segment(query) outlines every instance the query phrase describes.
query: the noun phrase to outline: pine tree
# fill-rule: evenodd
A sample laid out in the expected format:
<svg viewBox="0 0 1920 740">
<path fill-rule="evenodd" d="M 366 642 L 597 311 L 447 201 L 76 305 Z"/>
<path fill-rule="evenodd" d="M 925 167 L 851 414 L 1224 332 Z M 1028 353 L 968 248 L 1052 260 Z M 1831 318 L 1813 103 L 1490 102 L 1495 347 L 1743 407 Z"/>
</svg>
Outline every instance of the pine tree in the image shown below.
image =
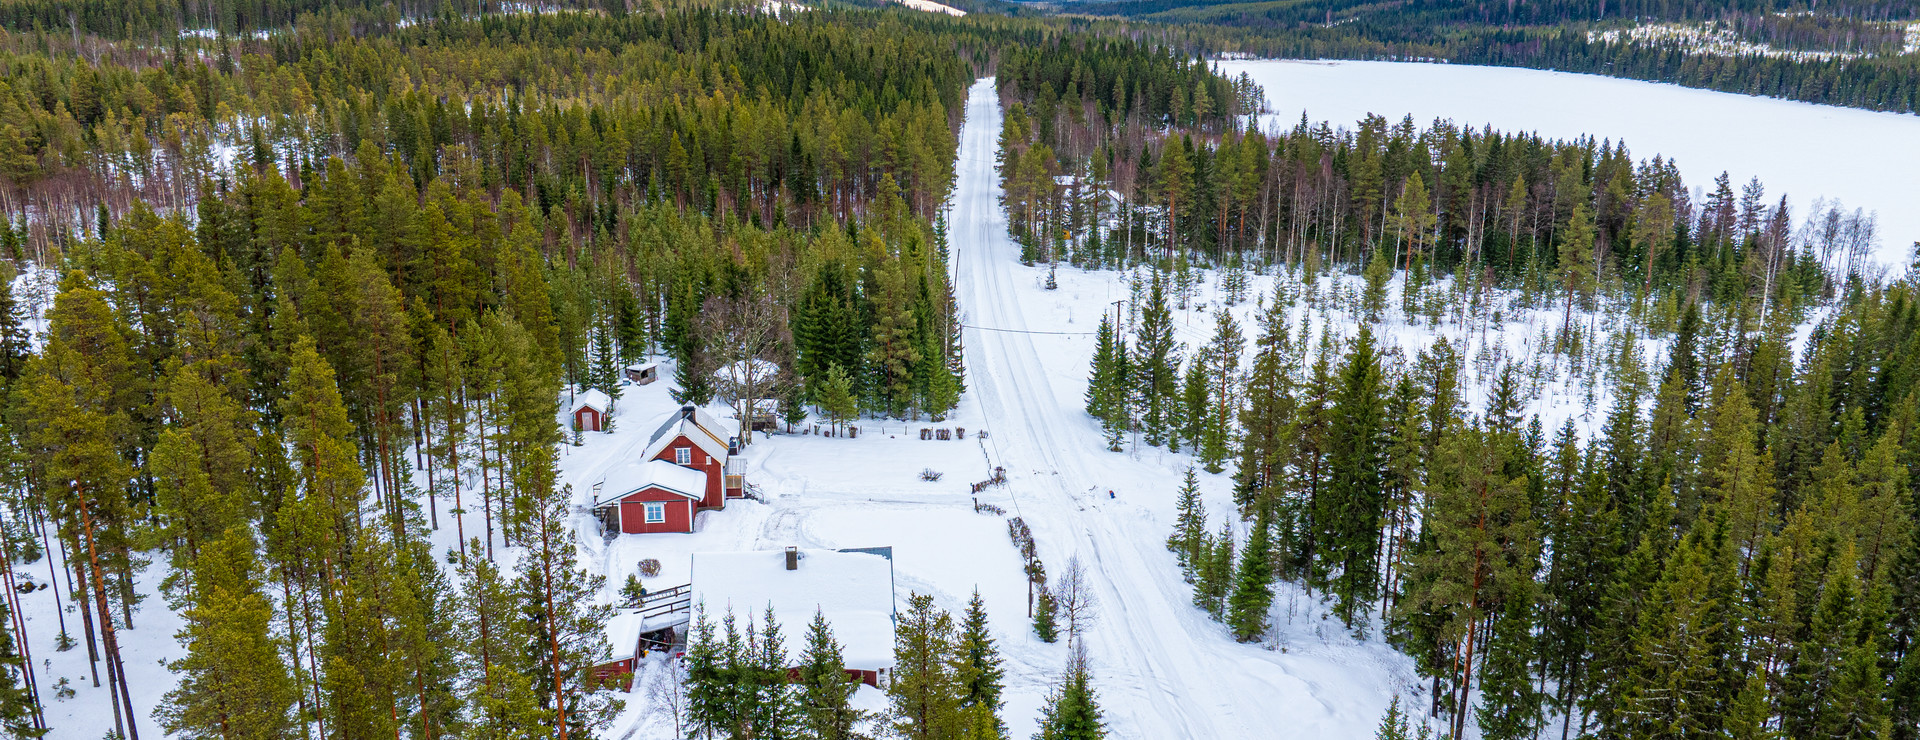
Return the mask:
<svg viewBox="0 0 1920 740">
<path fill-rule="evenodd" d="M 181 674 L 181 685 L 168 693 L 159 714 L 166 731 L 182 735 L 231 738 L 279 738 L 291 730 L 290 712 L 297 694 L 272 638 L 273 608 L 260 589 L 254 556 L 255 542 L 245 529 L 237 526 L 203 548 L 194 562 L 193 591 L 186 609 L 187 626 L 178 636 L 189 651 L 186 657 L 172 662 L 168 669 Z"/>
<path fill-rule="evenodd" d="M 1247 546 L 1241 554 L 1227 610 L 1227 621 L 1236 639 L 1241 642 L 1249 642 L 1259 639 L 1266 631 L 1273 597 L 1272 588 L 1273 574 L 1270 530 L 1272 526 L 1268 516 L 1263 514 L 1254 522 Z"/>
<path fill-rule="evenodd" d="M 829 366 L 820 394 L 820 402 L 837 434 L 839 425 L 852 419 L 857 412 L 851 381 L 846 371 L 839 364 Z"/>
<path fill-rule="evenodd" d="M 1066 672 L 1050 693 L 1042 710 L 1039 732 L 1034 736 L 1034 740 L 1098 740 L 1105 737 L 1106 733 L 1084 653 L 1076 650 L 1070 658 Z"/>
<path fill-rule="evenodd" d="M 955 634 L 951 616 L 935 607 L 930 595 L 914 594 L 909 597 L 907 613 L 901 616 L 896 632 L 895 665 L 893 677 L 887 689 L 894 711 L 894 729 L 903 737 L 915 740 L 949 737 L 958 731 L 959 713 L 964 689 L 952 658 Z"/>
<path fill-rule="evenodd" d="M 850 702 L 858 685 L 849 678 L 841 658 L 841 650 L 823 614 L 817 611 L 808 631 L 798 673 L 799 736 L 812 740 L 853 740 L 858 737 L 855 728 L 864 718 L 864 713 L 852 707 Z"/>
<path fill-rule="evenodd" d="M 459 649 L 459 690 L 469 711 L 468 724 L 472 731 L 484 736 L 517 737 L 547 730 L 551 725 L 551 712 L 540 711 L 533 686 L 527 675 L 529 656 L 521 651 L 528 640 L 527 624 L 519 615 L 512 587 L 495 564 L 484 557 L 481 545 L 476 539 L 454 563 L 462 587 L 455 632 Z"/>
<path fill-rule="evenodd" d="M 621 709 L 621 702 L 601 692 L 587 691 L 587 670 L 608 652 L 603 626 L 613 610 L 593 597 L 602 589 L 604 576 L 590 575 L 579 566 L 575 534 L 567 522 L 567 506 L 573 497 L 570 486 L 554 492 L 550 472 L 535 474 L 535 484 L 521 491 L 529 500 L 527 552 L 519 558 L 515 590 L 524 617 L 531 625 L 525 649 L 530 657 L 529 674 L 544 695 L 540 706 L 555 711 L 559 738 L 586 737 L 610 723 Z"/>
</svg>

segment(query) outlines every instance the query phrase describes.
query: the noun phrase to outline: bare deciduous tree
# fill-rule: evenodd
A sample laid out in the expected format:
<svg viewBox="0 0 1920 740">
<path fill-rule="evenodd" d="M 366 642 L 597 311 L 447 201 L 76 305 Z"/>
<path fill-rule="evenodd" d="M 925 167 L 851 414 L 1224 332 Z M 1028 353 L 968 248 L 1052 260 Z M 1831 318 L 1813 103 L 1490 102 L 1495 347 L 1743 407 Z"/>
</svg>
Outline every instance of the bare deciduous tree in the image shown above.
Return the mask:
<svg viewBox="0 0 1920 740">
<path fill-rule="evenodd" d="M 1077 555 L 1069 559 L 1064 569 L 1057 577 L 1051 588 L 1059 611 L 1065 619 L 1070 644 L 1076 644 L 1079 634 L 1097 619 L 1099 608 L 1099 601 L 1088 578 L 1085 567 Z"/>
<path fill-rule="evenodd" d="M 741 444 L 749 444 L 756 403 L 769 393 L 782 365 L 787 364 L 792 342 L 785 308 L 765 293 L 734 299 L 723 296 L 710 297 L 704 304 L 697 326 L 706 343 L 706 359 L 715 369 L 721 397 L 734 406 L 741 425 Z"/>
</svg>

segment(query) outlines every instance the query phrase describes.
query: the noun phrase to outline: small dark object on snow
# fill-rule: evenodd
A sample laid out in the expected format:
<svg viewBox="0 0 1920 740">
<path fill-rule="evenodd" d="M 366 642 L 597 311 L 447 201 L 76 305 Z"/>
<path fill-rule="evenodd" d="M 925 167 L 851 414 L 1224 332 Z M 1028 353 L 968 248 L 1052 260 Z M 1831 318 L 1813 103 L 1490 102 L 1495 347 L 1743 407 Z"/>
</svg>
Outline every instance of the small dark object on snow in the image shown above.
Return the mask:
<svg viewBox="0 0 1920 740">
<path fill-rule="evenodd" d="M 659 575 L 661 568 L 661 564 L 659 560 L 653 558 L 649 558 L 640 561 L 638 565 L 639 572 L 643 577 L 652 578 Z"/>
<path fill-rule="evenodd" d="M 920 478 L 924 481 L 933 482 L 939 481 L 943 475 L 943 472 L 932 470 L 931 468 L 927 468 L 920 474 Z"/>
<path fill-rule="evenodd" d="M 1109 491 L 1109 498 L 1114 500 L 1115 496 L 1115 495 L 1114 491 L 1110 490 Z"/>
</svg>

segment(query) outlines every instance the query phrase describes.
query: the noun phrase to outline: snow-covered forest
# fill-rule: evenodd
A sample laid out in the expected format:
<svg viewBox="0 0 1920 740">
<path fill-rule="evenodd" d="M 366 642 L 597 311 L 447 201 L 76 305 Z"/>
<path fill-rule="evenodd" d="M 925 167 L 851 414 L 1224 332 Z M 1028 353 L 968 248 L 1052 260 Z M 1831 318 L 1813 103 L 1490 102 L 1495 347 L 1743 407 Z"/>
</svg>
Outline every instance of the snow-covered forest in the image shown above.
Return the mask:
<svg viewBox="0 0 1920 740">
<path fill-rule="evenodd" d="M 1204 60 L 1205 38 L 1168 27 L 1016 13 L 983 1 L 924 9 L 717 2 L 380 3 L 0 0 L 0 638 L 0 736 L 96 738 L 755 738 L 1450 737 L 1920 738 L 1919 374 L 1920 280 L 1889 253 L 1874 213 L 1756 179 L 1700 178 L 1596 130 L 1574 139 L 1389 117 L 1273 123 L 1267 90 Z M 686 617 L 661 628 L 662 595 L 703 592 L 702 556 L 787 551 L 884 554 L 891 635 L 757 597 L 675 605 Z M 715 491 L 680 520 L 605 495 L 641 462 Z M 681 424 L 724 432 L 700 452 L 664 450 Z M 1787 41 L 1824 30 L 1803 24 L 1769 30 Z"/>
</svg>

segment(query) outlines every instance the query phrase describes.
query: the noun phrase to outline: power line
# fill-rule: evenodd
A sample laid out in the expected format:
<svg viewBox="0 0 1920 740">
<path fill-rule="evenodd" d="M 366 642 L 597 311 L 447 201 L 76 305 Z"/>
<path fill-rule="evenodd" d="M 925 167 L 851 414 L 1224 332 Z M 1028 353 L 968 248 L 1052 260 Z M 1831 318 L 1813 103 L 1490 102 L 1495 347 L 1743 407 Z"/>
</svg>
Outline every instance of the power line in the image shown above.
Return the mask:
<svg viewBox="0 0 1920 740">
<path fill-rule="evenodd" d="M 962 324 L 962 328 L 1007 333 L 1038 335 L 1065 335 L 1082 336 L 1095 334 L 1098 332 L 1070 332 L 1048 331 L 1039 331 L 986 327 Z"/>
</svg>

